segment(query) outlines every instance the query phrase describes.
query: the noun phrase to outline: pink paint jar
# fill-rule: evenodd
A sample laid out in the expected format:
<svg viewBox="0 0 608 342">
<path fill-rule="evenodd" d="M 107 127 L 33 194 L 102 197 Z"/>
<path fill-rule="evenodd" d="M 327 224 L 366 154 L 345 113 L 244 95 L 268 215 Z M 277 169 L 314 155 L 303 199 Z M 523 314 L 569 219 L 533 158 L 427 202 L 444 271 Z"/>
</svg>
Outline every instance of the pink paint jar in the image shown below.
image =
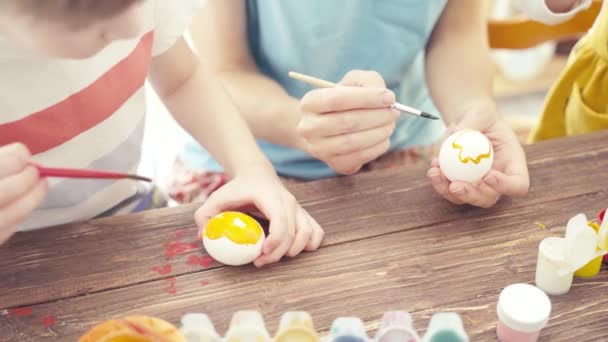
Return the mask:
<svg viewBox="0 0 608 342">
<path fill-rule="evenodd" d="M 549 298 L 543 291 L 536 287 L 528 284 L 515 284 L 505 287 L 499 297 L 497 308 L 498 319 L 497 330 L 497 335 L 500 342 L 536 342 L 540 335 L 541 330 L 546 326 L 549 320 L 551 309 L 551 303 Z"/>
</svg>

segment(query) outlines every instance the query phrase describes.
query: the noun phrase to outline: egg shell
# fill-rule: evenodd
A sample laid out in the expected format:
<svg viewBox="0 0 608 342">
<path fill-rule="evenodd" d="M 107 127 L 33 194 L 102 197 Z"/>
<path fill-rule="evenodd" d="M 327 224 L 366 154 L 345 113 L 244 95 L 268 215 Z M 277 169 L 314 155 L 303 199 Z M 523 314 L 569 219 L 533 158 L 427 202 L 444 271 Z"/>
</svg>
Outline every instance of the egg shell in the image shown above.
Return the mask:
<svg viewBox="0 0 608 342">
<path fill-rule="evenodd" d="M 203 243 L 206 250 L 211 257 L 223 264 L 233 266 L 238 266 L 247 264 L 252 262 L 262 254 L 262 249 L 265 238 L 264 233 L 262 235 L 256 244 L 238 244 L 223 236 L 215 240 L 210 239 L 203 235 Z"/>
<path fill-rule="evenodd" d="M 448 137 L 444 142 L 440 150 L 439 157 L 439 165 L 443 174 L 451 181 L 461 181 L 473 183 L 479 183 L 492 167 L 494 153 L 493 148 L 488 138 L 480 132 L 472 130 L 463 130 L 455 133 Z"/>
</svg>

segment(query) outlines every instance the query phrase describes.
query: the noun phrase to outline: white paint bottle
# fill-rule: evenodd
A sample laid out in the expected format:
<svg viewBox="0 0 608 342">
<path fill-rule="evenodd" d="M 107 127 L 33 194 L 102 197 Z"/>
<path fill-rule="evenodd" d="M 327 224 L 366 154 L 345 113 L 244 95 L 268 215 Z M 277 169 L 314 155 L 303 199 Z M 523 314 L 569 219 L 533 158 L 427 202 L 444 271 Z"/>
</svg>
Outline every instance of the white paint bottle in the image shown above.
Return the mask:
<svg viewBox="0 0 608 342">
<path fill-rule="evenodd" d="M 538 287 L 547 293 L 553 295 L 559 295 L 567 293 L 570 289 L 575 271 L 579 269 L 595 258 L 604 254 L 605 252 L 597 249 L 598 240 L 598 236 L 594 229 L 589 226 L 585 214 L 579 214 L 569 219 L 566 229 L 565 238 L 551 237 L 545 239 L 540 243 L 538 256 L 535 282 Z"/>
<path fill-rule="evenodd" d="M 563 261 L 565 239 L 557 237 L 550 237 L 541 241 L 539 245 L 538 255 L 535 279 L 535 285 L 546 293 L 552 295 L 562 295 L 568 293 L 572 284 L 574 275 L 574 271 L 563 270 L 564 260 Z"/>
<path fill-rule="evenodd" d="M 242 310 L 234 313 L 227 333 L 226 332 L 225 341 L 232 342 L 269 342 L 272 340 L 267 330 L 266 329 L 264 320 L 260 312 L 252 310 Z"/>
</svg>

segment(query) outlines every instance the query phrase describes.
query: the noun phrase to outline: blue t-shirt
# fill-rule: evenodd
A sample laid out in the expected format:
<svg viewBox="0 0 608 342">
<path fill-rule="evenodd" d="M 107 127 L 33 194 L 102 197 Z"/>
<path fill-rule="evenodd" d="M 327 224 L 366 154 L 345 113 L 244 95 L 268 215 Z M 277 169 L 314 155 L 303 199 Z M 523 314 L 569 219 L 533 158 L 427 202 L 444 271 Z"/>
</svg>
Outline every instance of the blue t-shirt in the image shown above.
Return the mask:
<svg viewBox="0 0 608 342">
<path fill-rule="evenodd" d="M 432 113 L 439 114 L 430 97 L 425 78 L 425 48 L 433 30 L 448 0 L 247 0 L 248 37 L 251 49 L 256 62 L 262 72 L 282 85 L 290 95 L 300 98 L 313 88 L 288 77 L 288 71 L 296 71 L 331 81 L 337 82 L 349 71 L 354 69 L 375 70 L 383 76 L 388 87 L 395 92 L 399 102 Z M 336 176 L 335 172 L 324 163 L 301 151 L 258 140 L 258 144 L 272 162 L 280 175 L 308 180 Z M 434 121 L 402 114 L 391 139 L 391 150 L 432 144 L 439 139 L 445 128 L 444 122 L 438 120 Z M 214 172 L 221 172 L 223 168 L 196 142 L 189 136 L 180 158 L 190 166 Z"/>
</svg>

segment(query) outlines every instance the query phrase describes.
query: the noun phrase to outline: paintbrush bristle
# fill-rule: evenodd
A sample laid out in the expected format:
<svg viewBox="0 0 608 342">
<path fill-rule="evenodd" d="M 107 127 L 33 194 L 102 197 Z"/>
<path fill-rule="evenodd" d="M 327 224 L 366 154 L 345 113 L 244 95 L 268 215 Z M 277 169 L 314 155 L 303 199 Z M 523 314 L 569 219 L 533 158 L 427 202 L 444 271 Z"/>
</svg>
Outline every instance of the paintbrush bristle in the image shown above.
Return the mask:
<svg viewBox="0 0 608 342">
<path fill-rule="evenodd" d="M 439 117 L 436 116 L 425 112 L 421 112 L 421 115 L 419 116 L 426 118 L 434 120 L 439 120 Z"/>
<path fill-rule="evenodd" d="M 128 178 L 135 180 L 137 180 L 147 182 L 152 182 L 152 179 L 146 177 L 135 175 L 128 175 Z"/>
</svg>

